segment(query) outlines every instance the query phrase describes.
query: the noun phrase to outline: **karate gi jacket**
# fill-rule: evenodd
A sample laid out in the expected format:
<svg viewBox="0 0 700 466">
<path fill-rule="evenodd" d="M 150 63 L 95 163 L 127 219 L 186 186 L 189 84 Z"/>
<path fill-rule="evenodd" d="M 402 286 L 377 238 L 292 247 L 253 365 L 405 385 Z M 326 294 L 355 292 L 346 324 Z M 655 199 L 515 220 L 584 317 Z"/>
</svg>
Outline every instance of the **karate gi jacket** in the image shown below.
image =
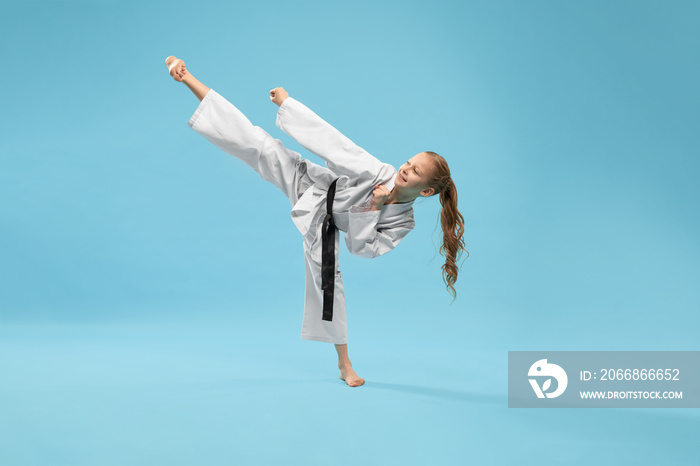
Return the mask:
<svg viewBox="0 0 700 466">
<path fill-rule="evenodd" d="M 345 243 L 350 253 L 360 257 L 373 258 L 386 253 L 393 249 L 415 226 L 412 201 L 405 203 L 384 205 L 380 211 L 370 211 L 374 186 L 384 183 L 391 192 L 398 172 L 392 165 L 382 162 L 354 143 L 300 102 L 288 96 L 279 107 L 276 118 L 276 125 L 307 149 L 325 161 L 328 169 L 302 159 L 313 185 L 306 190 L 293 207 L 291 215 L 293 221 L 309 246 L 312 258 L 321 263 L 321 229 L 326 210 L 327 190 L 333 180 L 338 178 L 333 206 L 333 216 L 337 228 L 345 233 Z"/>
</svg>

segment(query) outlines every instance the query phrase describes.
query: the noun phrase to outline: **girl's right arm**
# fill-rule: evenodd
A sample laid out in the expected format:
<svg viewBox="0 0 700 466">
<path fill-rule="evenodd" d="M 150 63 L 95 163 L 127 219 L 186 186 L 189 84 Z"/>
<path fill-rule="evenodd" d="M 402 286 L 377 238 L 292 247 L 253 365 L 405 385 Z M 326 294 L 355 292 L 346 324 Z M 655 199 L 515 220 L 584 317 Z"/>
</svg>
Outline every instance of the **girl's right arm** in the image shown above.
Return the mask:
<svg viewBox="0 0 700 466">
<path fill-rule="evenodd" d="M 345 240 L 347 248 L 352 254 L 360 257 L 373 258 L 387 253 L 395 248 L 398 244 L 415 226 L 415 222 L 412 215 L 406 218 L 389 228 L 384 228 L 378 229 L 377 225 L 381 212 L 376 210 L 371 210 L 363 212 L 351 212 L 347 231 L 345 235 Z"/>
</svg>

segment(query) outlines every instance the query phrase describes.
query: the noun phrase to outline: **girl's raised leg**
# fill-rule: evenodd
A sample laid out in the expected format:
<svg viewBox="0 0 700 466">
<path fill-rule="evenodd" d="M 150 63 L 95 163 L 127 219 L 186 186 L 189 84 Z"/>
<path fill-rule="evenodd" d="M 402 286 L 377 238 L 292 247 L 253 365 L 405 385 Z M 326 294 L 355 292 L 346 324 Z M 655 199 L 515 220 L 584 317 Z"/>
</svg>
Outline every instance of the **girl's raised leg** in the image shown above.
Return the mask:
<svg viewBox="0 0 700 466">
<path fill-rule="evenodd" d="M 184 82 L 201 102 L 210 89 L 199 81 L 187 71 L 184 61 L 173 56 L 170 56 L 166 58 L 165 62 L 168 67 L 170 75 L 178 82 Z"/>
<path fill-rule="evenodd" d="M 225 152 L 236 157 L 252 168 L 265 180 L 278 187 L 289 199 L 292 206 L 298 201 L 300 187 L 304 186 L 302 160 L 300 154 L 285 147 L 280 140 L 272 137 L 260 127 L 253 125 L 250 121 L 240 110 L 218 93 L 204 85 L 188 73 L 181 60 L 169 56 L 166 60 L 170 73 L 177 82 L 185 82 L 200 102 L 187 125 Z"/>
</svg>

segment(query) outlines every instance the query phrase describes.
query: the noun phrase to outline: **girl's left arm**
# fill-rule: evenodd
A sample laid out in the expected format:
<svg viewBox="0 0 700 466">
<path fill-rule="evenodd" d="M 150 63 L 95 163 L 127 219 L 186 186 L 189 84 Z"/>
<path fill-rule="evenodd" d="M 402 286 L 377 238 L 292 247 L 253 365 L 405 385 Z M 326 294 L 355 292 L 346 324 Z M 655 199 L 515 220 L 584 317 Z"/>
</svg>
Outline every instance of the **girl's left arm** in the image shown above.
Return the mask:
<svg viewBox="0 0 700 466">
<path fill-rule="evenodd" d="M 382 162 L 357 145 L 303 104 L 291 97 L 286 97 L 281 104 L 276 117 L 276 125 L 288 134 L 308 150 L 323 159 L 328 167 L 335 173 L 355 177 L 375 178 L 383 166 Z"/>
<path fill-rule="evenodd" d="M 350 212 L 350 218 L 348 224 L 348 229 L 345 235 L 345 240 L 348 250 L 353 254 L 361 257 L 372 258 L 385 254 L 395 248 L 398 244 L 415 226 L 415 221 L 411 218 L 407 218 L 402 222 L 390 228 L 381 229 L 377 229 L 377 225 L 381 211 L 379 210 L 370 210 L 363 212 Z"/>
</svg>

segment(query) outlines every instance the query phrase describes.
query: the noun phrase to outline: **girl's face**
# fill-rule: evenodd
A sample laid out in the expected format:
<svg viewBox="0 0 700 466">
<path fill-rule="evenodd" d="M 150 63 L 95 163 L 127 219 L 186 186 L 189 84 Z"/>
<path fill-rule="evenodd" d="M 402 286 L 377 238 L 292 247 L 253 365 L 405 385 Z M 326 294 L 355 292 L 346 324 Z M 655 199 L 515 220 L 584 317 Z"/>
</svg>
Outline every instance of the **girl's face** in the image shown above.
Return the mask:
<svg viewBox="0 0 700 466">
<path fill-rule="evenodd" d="M 431 195 L 434 191 L 429 185 L 434 175 L 434 169 L 433 164 L 429 156 L 424 153 L 419 153 L 410 159 L 398 169 L 398 174 L 395 181 L 395 185 L 400 187 L 402 190 L 414 192 L 421 195 Z M 430 192 L 422 192 L 428 189 L 430 189 Z"/>
</svg>

